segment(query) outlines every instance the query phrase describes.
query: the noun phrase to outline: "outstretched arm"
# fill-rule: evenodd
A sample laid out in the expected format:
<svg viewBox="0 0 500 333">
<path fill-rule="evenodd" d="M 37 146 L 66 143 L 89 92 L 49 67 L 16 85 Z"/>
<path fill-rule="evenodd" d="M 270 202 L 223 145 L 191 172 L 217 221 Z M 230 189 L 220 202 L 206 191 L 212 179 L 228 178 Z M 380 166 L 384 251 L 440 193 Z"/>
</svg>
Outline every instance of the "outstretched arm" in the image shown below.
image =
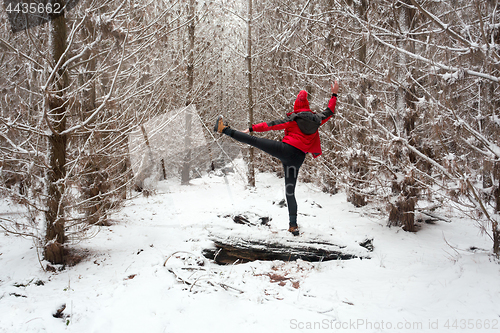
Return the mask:
<svg viewBox="0 0 500 333">
<path fill-rule="evenodd" d="M 269 122 L 264 122 L 252 125 L 252 126 L 242 131 L 243 133 L 247 133 L 247 134 L 254 131 L 257 132 L 263 132 L 273 130 L 281 130 L 286 128 L 289 127 L 292 120 L 289 116 L 287 118 L 276 120 Z"/>
<path fill-rule="evenodd" d="M 330 119 L 330 117 L 334 114 L 337 98 L 337 94 L 339 89 L 339 85 L 337 81 L 335 81 L 333 85 L 332 83 L 331 86 L 332 96 L 328 104 L 328 107 L 322 112 L 318 114 L 321 115 L 322 121 L 321 125 L 322 124 L 323 124 Z"/>
<path fill-rule="evenodd" d="M 241 132 L 246 133 L 247 133 L 255 131 L 256 132 L 262 132 L 274 130 L 282 130 L 287 128 L 291 126 L 292 123 L 294 123 L 293 118 L 292 118 L 288 116 L 286 118 L 282 119 L 278 119 L 273 121 L 260 123 L 251 125 L 248 129 L 247 129 Z"/>
</svg>

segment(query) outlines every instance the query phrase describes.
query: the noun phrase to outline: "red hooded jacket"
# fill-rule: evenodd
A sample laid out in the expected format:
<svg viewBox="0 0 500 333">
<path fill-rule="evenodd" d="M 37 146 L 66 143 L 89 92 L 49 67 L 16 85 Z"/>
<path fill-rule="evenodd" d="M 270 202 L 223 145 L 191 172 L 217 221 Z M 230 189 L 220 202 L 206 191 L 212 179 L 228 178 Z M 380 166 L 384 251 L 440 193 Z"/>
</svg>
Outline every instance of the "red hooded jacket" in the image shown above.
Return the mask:
<svg viewBox="0 0 500 333">
<path fill-rule="evenodd" d="M 294 111 L 287 114 L 286 118 L 265 123 L 253 124 L 249 131 L 262 132 L 273 130 L 285 130 L 285 135 L 282 141 L 295 147 L 306 153 L 312 153 L 314 158 L 322 155 L 320 139 L 318 131 L 319 127 L 331 118 L 334 113 L 337 99 L 336 94 L 333 94 L 326 109 L 322 112 L 317 114 L 311 111 L 309 105 L 307 98 L 307 91 L 300 91 L 294 104 Z"/>
</svg>

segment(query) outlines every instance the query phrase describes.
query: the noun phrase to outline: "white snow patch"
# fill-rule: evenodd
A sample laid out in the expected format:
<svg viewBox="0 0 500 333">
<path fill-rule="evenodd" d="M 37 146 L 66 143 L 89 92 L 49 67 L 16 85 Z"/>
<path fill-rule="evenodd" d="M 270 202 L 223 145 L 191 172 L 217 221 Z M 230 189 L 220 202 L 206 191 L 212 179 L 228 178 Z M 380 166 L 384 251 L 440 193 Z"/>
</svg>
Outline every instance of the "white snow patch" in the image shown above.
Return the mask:
<svg viewBox="0 0 500 333">
<path fill-rule="evenodd" d="M 201 251 L 209 245 L 209 230 L 225 230 L 232 221 L 223 215 L 250 211 L 272 217 L 269 236 L 286 234 L 288 211 L 272 202 L 282 196 L 283 180 L 269 174 L 258 174 L 256 189 L 247 190 L 241 176 L 230 174 L 226 178 L 210 175 L 194 180 L 190 186 L 180 186 L 177 181 L 160 181 L 155 195 L 130 200 L 121 212 L 111 217 L 116 224 L 102 229 L 97 236 L 75 246 L 90 253 L 82 263 L 56 273 L 42 272 L 31 240 L 0 233 L 0 332 L 107 332 L 287 332 L 314 331 L 407 332 L 441 332 L 456 319 L 459 326 L 453 332 L 461 332 L 460 320 L 500 325 L 500 265 L 490 255 L 491 241 L 482 235 L 470 219 L 453 217 L 451 222 L 426 225 L 417 233 L 407 233 L 399 229 L 386 227 L 386 221 L 348 203 L 344 194 L 331 195 L 320 192 L 313 184 L 298 183 L 299 224 L 304 232 L 345 240 L 363 239 L 367 236 L 373 237 L 375 249 L 370 259 L 313 263 L 305 262 L 257 262 L 228 266 L 218 266 L 201 256 Z M 64 304 L 62 319 L 52 315 Z M 9 207 L 2 205 L 0 212 L 8 212 Z M 261 236 L 267 233 L 266 229 L 257 229 Z"/>
</svg>

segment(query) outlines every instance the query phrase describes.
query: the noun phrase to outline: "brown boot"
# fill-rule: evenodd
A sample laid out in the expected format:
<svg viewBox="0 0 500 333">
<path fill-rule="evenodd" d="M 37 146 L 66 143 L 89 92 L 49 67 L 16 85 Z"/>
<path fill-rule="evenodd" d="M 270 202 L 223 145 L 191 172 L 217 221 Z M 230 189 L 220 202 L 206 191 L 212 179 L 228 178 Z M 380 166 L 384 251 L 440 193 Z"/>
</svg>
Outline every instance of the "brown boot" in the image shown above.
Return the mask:
<svg viewBox="0 0 500 333">
<path fill-rule="evenodd" d="M 218 133 L 223 133 L 223 130 L 228 127 L 230 127 L 225 124 L 224 124 L 222 115 L 218 117 L 216 123 L 214 127 L 214 131 Z"/>
<path fill-rule="evenodd" d="M 289 227 L 288 231 L 292 233 L 295 236 L 299 236 L 299 230 L 298 226 L 294 226 L 296 227 Z"/>
</svg>

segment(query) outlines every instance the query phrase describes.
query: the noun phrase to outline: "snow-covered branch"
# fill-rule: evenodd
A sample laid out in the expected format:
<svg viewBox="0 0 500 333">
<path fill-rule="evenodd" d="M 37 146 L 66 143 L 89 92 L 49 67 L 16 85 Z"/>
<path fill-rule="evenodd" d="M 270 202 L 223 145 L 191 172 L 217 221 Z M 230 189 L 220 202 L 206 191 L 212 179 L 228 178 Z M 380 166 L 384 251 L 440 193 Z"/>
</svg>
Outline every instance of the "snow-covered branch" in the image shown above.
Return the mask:
<svg viewBox="0 0 500 333">
<path fill-rule="evenodd" d="M 418 60 L 440 69 L 450 72 L 455 73 L 463 71 L 466 74 L 482 78 L 498 83 L 500 82 L 500 78 L 490 74 L 475 71 L 467 68 L 463 68 L 445 65 L 441 63 L 424 57 L 392 44 L 385 41 L 374 34 L 370 35 L 377 41 L 385 46 L 407 55 L 414 59 Z"/>
</svg>

